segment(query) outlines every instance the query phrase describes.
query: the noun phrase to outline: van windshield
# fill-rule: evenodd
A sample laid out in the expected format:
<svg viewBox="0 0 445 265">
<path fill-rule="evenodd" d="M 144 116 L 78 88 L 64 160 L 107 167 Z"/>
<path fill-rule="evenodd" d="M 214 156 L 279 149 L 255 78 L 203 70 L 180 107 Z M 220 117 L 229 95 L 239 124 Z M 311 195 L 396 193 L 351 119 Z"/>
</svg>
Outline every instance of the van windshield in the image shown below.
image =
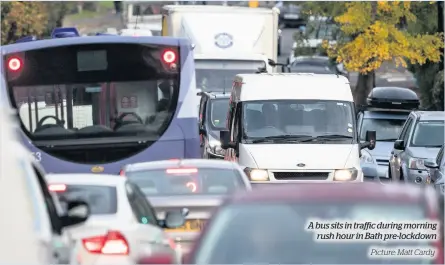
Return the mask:
<svg viewBox="0 0 445 265">
<path fill-rule="evenodd" d="M 353 138 L 355 134 L 355 125 L 352 102 L 323 100 L 267 100 L 265 101 L 259 101 L 243 102 L 243 120 L 244 138 L 253 140 L 258 138 L 271 137 L 285 135 L 306 135 L 315 137 L 325 135 L 341 135 L 347 138 Z"/>
</svg>

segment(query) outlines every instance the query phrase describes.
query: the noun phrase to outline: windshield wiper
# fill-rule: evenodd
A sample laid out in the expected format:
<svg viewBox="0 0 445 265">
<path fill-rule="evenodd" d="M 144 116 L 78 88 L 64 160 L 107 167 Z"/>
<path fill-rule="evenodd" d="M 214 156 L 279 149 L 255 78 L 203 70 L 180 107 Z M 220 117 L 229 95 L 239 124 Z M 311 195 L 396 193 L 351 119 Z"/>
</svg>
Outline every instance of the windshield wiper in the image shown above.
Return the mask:
<svg viewBox="0 0 445 265">
<path fill-rule="evenodd" d="M 328 135 L 321 135 L 314 137 L 313 137 L 309 139 L 301 140 L 301 142 L 307 142 L 316 140 L 327 141 L 331 140 L 348 139 L 353 139 L 353 136 L 337 134 L 330 134 Z"/>
<path fill-rule="evenodd" d="M 385 138 L 383 139 L 377 139 L 377 141 L 392 141 L 390 142 L 395 141 L 398 139 L 396 138 Z"/>
<path fill-rule="evenodd" d="M 303 138 L 311 138 L 314 136 L 308 135 L 278 135 L 274 136 L 271 136 L 263 137 L 259 139 L 252 140 L 252 143 L 258 143 L 272 141 L 270 142 L 275 142 L 280 141 L 278 142 L 295 141 L 299 141 Z M 305 140 L 307 139 L 302 139 Z"/>
</svg>

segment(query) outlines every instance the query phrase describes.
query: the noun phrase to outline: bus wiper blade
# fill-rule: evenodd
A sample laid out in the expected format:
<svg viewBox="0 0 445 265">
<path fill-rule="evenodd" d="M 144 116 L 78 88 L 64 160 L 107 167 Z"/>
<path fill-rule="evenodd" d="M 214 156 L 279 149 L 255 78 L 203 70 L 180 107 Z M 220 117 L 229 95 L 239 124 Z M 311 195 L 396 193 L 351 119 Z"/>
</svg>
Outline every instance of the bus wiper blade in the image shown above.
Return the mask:
<svg viewBox="0 0 445 265">
<path fill-rule="evenodd" d="M 398 140 L 395 138 L 385 138 L 383 139 L 377 139 L 377 141 L 385 141 L 392 142 Z"/>
<path fill-rule="evenodd" d="M 297 140 L 298 141 L 302 139 L 300 138 L 312 138 L 312 136 L 310 135 L 278 135 L 274 136 L 269 136 L 258 139 L 252 141 L 252 143 L 258 143 L 272 141 L 281 141 L 279 142 L 286 141 L 293 141 Z"/>
</svg>

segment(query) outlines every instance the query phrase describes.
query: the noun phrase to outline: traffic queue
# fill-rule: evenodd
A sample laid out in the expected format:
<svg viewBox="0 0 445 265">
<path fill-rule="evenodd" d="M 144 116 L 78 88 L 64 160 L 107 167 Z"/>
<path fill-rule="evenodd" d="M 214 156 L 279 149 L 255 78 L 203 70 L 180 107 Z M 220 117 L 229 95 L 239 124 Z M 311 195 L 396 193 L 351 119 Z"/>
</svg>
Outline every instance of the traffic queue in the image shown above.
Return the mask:
<svg viewBox="0 0 445 265">
<path fill-rule="evenodd" d="M 368 108 L 357 111 L 352 95 L 348 78 L 341 74 L 279 73 L 277 67 L 278 11 L 269 9 L 233 7 L 164 6 L 162 36 L 143 37 L 102 35 L 81 37 L 76 28 L 57 28 L 47 40 L 28 37 L 2 48 L 1 113 L 1 159 L 2 217 L 0 260 L 13 263 L 64 264 L 238 264 L 246 263 L 318 264 L 375 263 L 368 254 L 370 248 L 387 244 L 347 242 L 326 243 L 315 240 L 312 232 L 305 229 L 308 220 L 375 220 L 381 218 L 393 222 L 429 220 L 440 222 L 440 238 L 433 242 L 412 241 L 391 243 L 393 247 L 413 247 L 434 249 L 434 256 L 382 257 L 382 262 L 427 263 L 444 264 L 443 221 L 443 143 L 444 112 L 417 111 L 419 100 L 402 88 L 376 88 L 370 93 Z M 217 15 L 230 18 L 218 23 L 202 34 L 192 34 L 203 22 L 202 18 Z M 393 153 L 373 153 L 382 142 L 393 142 Z M 406 120 L 401 127 L 396 121 L 394 105 L 400 107 Z M 380 154 L 384 159 L 390 155 L 389 170 L 384 173 L 379 167 Z M 243 21 L 253 30 L 240 30 Z M 393 183 L 379 183 L 383 175 Z M 437 156 L 436 162 L 424 160 Z M 387 136 L 390 129 L 397 136 Z M 371 109 L 378 102 L 380 109 Z"/>
</svg>

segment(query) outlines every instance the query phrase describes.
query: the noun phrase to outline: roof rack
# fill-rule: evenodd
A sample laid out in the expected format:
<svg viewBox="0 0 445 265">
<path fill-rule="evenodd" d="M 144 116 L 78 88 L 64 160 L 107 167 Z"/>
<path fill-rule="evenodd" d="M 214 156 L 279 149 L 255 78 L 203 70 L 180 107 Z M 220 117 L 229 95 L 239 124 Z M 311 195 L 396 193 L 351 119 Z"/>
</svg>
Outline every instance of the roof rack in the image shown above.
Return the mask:
<svg viewBox="0 0 445 265">
<path fill-rule="evenodd" d="M 409 111 L 413 110 L 418 109 L 420 105 L 420 101 L 416 93 L 408 88 L 396 87 L 375 87 L 370 93 L 367 98 L 367 103 L 366 110 L 383 111 Z"/>
</svg>

